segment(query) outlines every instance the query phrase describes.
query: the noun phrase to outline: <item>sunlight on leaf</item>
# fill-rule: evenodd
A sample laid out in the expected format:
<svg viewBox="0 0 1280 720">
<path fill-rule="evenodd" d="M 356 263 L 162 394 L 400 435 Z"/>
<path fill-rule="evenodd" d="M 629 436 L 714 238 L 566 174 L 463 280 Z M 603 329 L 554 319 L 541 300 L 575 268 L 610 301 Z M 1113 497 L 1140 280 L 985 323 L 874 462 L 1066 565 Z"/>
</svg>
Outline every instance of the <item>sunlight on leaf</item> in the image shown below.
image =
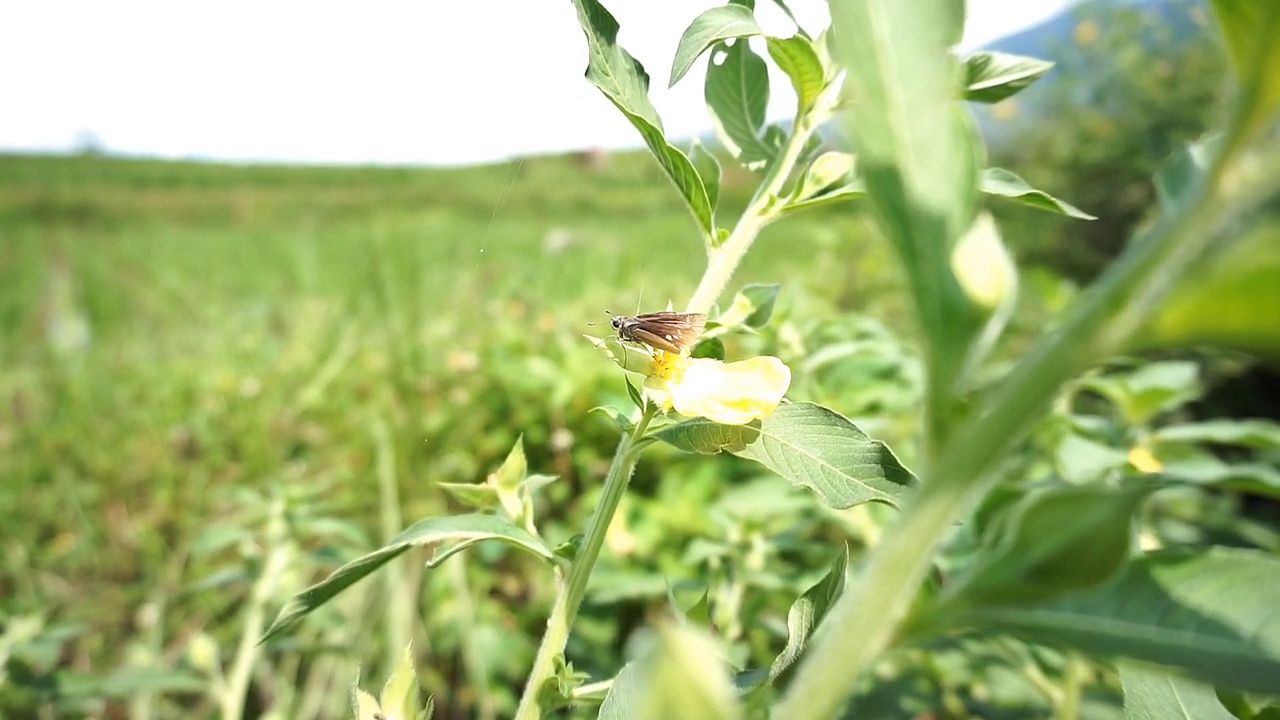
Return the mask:
<svg viewBox="0 0 1280 720">
<path fill-rule="evenodd" d="M 865 502 L 875 501 L 897 506 L 918 482 L 882 442 L 870 439 L 850 421 L 832 410 L 809 403 L 783 404 L 758 426 L 725 426 L 706 420 L 690 420 L 666 427 L 654 433 L 657 438 L 687 452 L 708 453 L 729 452 L 758 462 L 795 485 L 813 490 L 826 505 L 835 508 L 847 508 Z"/>
</svg>

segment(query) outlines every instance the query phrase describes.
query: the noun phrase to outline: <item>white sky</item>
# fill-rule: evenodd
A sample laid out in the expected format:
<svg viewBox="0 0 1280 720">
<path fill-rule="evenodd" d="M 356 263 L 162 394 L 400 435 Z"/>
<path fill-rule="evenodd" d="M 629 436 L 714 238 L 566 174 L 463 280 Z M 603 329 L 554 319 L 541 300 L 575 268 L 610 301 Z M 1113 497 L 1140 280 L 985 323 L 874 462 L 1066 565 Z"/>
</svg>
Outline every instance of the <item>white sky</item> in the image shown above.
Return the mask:
<svg viewBox="0 0 1280 720">
<path fill-rule="evenodd" d="M 639 135 L 583 76 L 587 49 L 572 4 L 566 0 L 499 0 L 464 2 L 378 0 L 362 3 L 225 0 L 215 3 L 78 0 L 22 0 L 0 4 L 0 151 L 60 151 L 73 148 L 83 133 L 92 133 L 107 151 L 174 158 L 339 163 L 461 164 L 590 147 L 635 147 Z M 672 90 L 665 89 L 672 57 L 681 32 L 698 13 L 721 2 L 697 0 L 604 0 L 622 26 L 620 42 L 645 65 L 651 77 L 651 96 L 671 137 L 687 137 L 710 128 L 701 98 L 704 60 Z M 969 22 L 963 46 L 970 49 L 1034 24 L 1060 11 L 1070 0 L 969 0 Z M 789 36 L 792 26 L 769 0 L 757 0 L 757 17 L 767 32 Z M 790 5 L 811 33 L 826 25 L 825 2 L 792 0 Z M 794 102 L 784 77 L 772 82 L 771 117 L 783 117 Z"/>
</svg>

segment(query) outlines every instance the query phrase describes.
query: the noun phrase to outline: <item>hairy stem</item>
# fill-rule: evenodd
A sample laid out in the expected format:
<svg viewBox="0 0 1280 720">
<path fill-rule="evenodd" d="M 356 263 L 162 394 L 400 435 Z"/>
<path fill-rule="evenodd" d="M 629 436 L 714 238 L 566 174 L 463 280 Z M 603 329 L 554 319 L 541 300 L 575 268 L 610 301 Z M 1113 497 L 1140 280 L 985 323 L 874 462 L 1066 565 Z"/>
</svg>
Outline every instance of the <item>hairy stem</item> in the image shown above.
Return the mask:
<svg viewBox="0 0 1280 720">
<path fill-rule="evenodd" d="M 593 514 L 581 547 L 556 600 L 516 715 L 516 720 L 539 720 L 543 715 L 539 695 L 544 685 L 554 675 L 556 658 L 562 655 L 608 528 L 631 477 L 639 451 L 638 444 L 657 410 L 649 406 L 631 433 L 620 441 L 606 480 L 602 496 Z M 777 195 L 794 167 L 814 129 L 812 123 L 801 118 L 776 161 L 772 164 L 756 194 L 723 244 L 708 243 L 708 266 L 687 308 L 687 312 L 706 313 L 723 292 L 737 267 L 762 228 L 775 217 L 779 207 Z"/>
<path fill-rule="evenodd" d="M 557 597 L 516 715 L 516 720 L 537 720 L 543 716 L 539 695 L 546 682 L 554 675 L 556 658 L 562 655 L 572 626 L 581 605 L 587 584 L 602 547 L 609 526 L 632 476 L 639 452 L 637 444 L 642 438 L 657 409 L 649 405 L 631 432 L 620 440 L 603 488 L 602 494 L 585 532 L 582 544 Z"/>
<path fill-rule="evenodd" d="M 777 195 L 794 167 L 813 131 L 810 122 L 801 117 L 776 161 L 771 164 L 764 180 L 727 239 L 721 244 L 708 244 L 708 266 L 686 309 L 690 313 L 707 313 L 727 286 L 733 274 L 763 227 L 775 218 L 780 205 Z"/>
</svg>

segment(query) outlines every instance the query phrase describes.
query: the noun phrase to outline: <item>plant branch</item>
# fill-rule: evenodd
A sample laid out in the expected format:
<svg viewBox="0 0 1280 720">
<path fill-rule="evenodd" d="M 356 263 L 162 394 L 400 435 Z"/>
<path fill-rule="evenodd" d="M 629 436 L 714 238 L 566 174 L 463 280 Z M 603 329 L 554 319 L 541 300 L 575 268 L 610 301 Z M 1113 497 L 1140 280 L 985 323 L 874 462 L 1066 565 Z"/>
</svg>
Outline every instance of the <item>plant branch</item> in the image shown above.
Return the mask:
<svg viewBox="0 0 1280 720">
<path fill-rule="evenodd" d="M 539 720 L 543 715 L 539 697 L 544 685 L 555 674 L 555 661 L 563 653 L 570 631 L 581 605 L 589 579 L 602 547 L 609 526 L 628 485 L 639 454 L 639 443 L 657 411 L 653 405 L 649 403 L 631 432 L 620 440 L 603 488 L 602 495 L 591 517 L 580 548 L 553 606 L 543 638 L 516 714 L 516 720 Z"/>
<path fill-rule="evenodd" d="M 609 525 L 628 484 L 640 450 L 645 446 L 644 433 L 657 411 L 649 405 L 632 432 L 620 441 L 604 486 L 603 493 L 589 523 L 582 545 L 556 600 L 516 715 L 516 720 L 541 720 L 543 713 L 539 697 L 545 684 L 555 673 L 555 661 L 562 655 Z M 761 229 L 777 216 L 780 206 L 777 196 L 794 167 L 815 127 L 810 118 L 802 117 L 797 122 L 781 153 L 769 167 L 764 180 L 723 245 L 708 244 L 708 266 L 687 308 L 688 312 L 706 313 L 721 294 Z"/>
<path fill-rule="evenodd" d="M 721 245 L 708 244 L 708 266 L 685 311 L 706 314 L 726 287 L 741 261 L 762 229 L 777 216 L 781 209 L 777 195 L 793 169 L 814 129 L 813 122 L 802 116 L 797 122 L 780 155 L 769 165 L 765 178 L 728 237 Z"/>
</svg>

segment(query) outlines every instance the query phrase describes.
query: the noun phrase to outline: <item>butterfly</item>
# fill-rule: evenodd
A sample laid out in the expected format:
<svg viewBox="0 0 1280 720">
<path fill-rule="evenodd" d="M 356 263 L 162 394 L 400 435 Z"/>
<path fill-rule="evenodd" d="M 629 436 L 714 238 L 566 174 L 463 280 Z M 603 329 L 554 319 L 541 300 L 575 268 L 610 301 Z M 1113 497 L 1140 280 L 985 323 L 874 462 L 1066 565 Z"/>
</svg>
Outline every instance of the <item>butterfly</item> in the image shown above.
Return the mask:
<svg viewBox="0 0 1280 720">
<path fill-rule="evenodd" d="M 704 328 L 707 316 L 700 313 L 682 313 L 665 311 L 632 316 L 616 316 L 611 319 L 611 326 L 616 330 L 620 340 L 641 343 L 655 349 L 681 355 L 695 344 Z"/>
</svg>

